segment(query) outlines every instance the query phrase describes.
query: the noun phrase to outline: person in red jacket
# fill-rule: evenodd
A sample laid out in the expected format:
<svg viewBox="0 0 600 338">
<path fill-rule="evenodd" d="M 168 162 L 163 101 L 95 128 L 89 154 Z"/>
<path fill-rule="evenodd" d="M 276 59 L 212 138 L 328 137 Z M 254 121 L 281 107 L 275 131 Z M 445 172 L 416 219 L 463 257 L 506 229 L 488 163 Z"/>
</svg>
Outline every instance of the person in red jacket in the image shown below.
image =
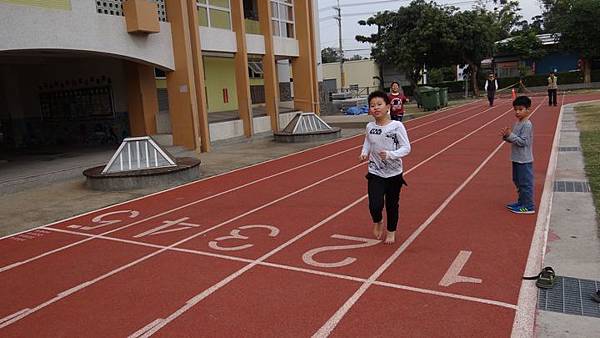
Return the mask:
<svg viewBox="0 0 600 338">
<path fill-rule="evenodd" d="M 404 103 L 408 102 L 408 98 L 402 93 L 398 82 L 394 81 L 391 85 L 391 91 L 388 95 L 390 102 L 390 116 L 392 120 L 402 121 L 404 113 Z"/>
</svg>

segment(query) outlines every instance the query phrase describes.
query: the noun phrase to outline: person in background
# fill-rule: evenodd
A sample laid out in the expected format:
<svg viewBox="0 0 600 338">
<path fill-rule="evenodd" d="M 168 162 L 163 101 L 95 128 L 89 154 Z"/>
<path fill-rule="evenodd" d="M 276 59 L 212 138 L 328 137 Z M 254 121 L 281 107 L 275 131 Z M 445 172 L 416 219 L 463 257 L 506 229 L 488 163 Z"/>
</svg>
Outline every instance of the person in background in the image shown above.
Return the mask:
<svg viewBox="0 0 600 338">
<path fill-rule="evenodd" d="M 490 73 L 487 80 L 486 81 L 484 87 L 487 93 L 490 108 L 492 106 L 493 106 L 494 99 L 495 97 L 495 93 L 498 88 L 498 84 L 497 80 L 494 75 L 494 74 Z"/>
<path fill-rule="evenodd" d="M 402 121 L 405 110 L 404 109 L 404 103 L 408 102 L 408 98 L 404 94 L 401 89 L 398 82 L 394 81 L 391 85 L 391 91 L 388 96 L 390 103 L 390 116 L 392 120 Z"/>
<path fill-rule="evenodd" d="M 555 72 L 551 72 L 548 78 L 548 98 L 549 106 L 557 106 L 557 88 L 558 90 L 557 82 L 557 78 L 555 74 Z"/>
</svg>

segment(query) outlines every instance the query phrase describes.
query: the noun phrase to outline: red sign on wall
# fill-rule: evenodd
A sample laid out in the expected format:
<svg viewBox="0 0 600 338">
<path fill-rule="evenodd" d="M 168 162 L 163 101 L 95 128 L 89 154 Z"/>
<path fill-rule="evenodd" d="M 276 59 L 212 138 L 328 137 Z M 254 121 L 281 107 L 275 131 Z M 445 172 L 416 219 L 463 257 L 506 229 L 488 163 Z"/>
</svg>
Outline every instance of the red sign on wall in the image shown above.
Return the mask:
<svg viewBox="0 0 600 338">
<path fill-rule="evenodd" d="M 223 99 L 224 103 L 228 103 L 228 92 L 227 88 L 223 88 Z"/>
</svg>

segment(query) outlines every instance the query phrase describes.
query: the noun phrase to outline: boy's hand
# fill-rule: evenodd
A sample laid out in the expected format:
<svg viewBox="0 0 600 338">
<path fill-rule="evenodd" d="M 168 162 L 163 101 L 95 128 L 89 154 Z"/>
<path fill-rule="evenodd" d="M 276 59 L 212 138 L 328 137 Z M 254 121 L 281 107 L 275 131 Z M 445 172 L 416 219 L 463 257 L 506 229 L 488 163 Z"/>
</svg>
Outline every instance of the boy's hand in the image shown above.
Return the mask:
<svg viewBox="0 0 600 338">
<path fill-rule="evenodd" d="M 359 157 L 359 162 L 363 162 L 367 160 L 368 159 L 368 155 L 363 155 L 362 153 Z"/>
<path fill-rule="evenodd" d="M 386 160 L 388 158 L 388 154 L 387 151 L 381 151 L 379 152 L 379 156 L 380 156 L 382 160 Z"/>
<path fill-rule="evenodd" d="M 501 130 L 501 136 L 506 137 L 508 137 L 511 133 L 512 131 L 510 127 L 506 127 L 502 129 Z"/>
</svg>

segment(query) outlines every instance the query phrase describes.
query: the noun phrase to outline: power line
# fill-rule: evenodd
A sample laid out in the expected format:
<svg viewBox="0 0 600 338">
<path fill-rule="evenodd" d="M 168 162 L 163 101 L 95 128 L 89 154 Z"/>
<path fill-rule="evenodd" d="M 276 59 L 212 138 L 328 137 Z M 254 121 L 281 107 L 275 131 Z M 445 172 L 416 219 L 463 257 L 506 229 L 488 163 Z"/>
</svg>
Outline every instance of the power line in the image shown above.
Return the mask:
<svg viewBox="0 0 600 338">
<path fill-rule="evenodd" d="M 340 5 L 340 7 L 347 7 L 368 6 L 378 4 L 394 2 L 407 2 L 412 0 L 382 0 L 378 1 L 371 2 L 353 3 Z M 478 0 L 467 0 L 463 1 L 458 1 L 441 5 L 447 6 L 467 4 L 472 3 L 476 3 Z M 352 16 L 368 14 L 374 14 L 378 12 L 367 12 L 363 13 L 354 13 L 342 15 L 345 16 Z M 336 6 L 329 7 L 320 8 L 319 11 L 334 9 L 336 9 Z M 337 16 L 331 16 L 323 18 L 324 19 L 334 18 Z"/>
</svg>

